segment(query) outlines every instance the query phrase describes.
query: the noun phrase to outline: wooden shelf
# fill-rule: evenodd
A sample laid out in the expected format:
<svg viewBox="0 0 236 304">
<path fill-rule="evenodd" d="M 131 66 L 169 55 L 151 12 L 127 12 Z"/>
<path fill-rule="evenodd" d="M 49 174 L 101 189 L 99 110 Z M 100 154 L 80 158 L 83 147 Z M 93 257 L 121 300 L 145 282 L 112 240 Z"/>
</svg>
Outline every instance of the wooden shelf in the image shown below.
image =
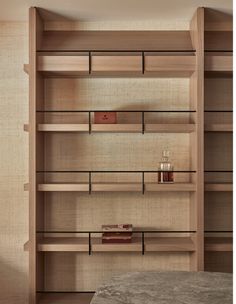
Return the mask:
<svg viewBox="0 0 236 304">
<path fill-rule="evenodd" d="M 59 55 L 55 56 L 43 55 L 38 56 L 37 67 L 38 72 L 42 72 L 47 75 L 57 76 L 58 75 L 70 76 L 70 75 L 74 76 L 81 75 L 88 75 L 89 73 L 89 54 L 87 53 L 79 53 L 81 54 L 73 55 Z"/>
<path fill-rule="evenodd" d="M 139 76 L 178 77 L 190 77 L 195 70 L 196 66 L 196 59 L 194 53 L 186 55 L 186 53 L 170 54 L 167 52 L 162 53 L 156 52 L 145 52 L 144 55 L 140 52 L 104 52 L 91 52 L 91 54 L 78 52 L 76 55 L 64 55 L 64 53 L 55 55 L 39 55 L 38 58 L 37 70 L 48 76 L 66 76 L 70 77 L 79 76 L 130 76 Z"/>
<path fill-rule="evenodd" d="M 170 238 L 164 237 L 159 237 L 153 238 L 149 237 L 151 238 L 145 238 L 145 251 L 155 252 L 158 251 L 163 251 L 180 252 L 184 251 L 185 252 L 190 252 L 195 251 L 195 246 L 193 240 L 189 237 L 168 237 Z"/>
<path fill-rule="evenodd" d="M 39 304 L 90 304 L 91 301 L 94 295 L 94 293 L 77 293 L 71 292 L 73 293 L 65 292 L 54 292 L 50 293 L 46 292 L 48 293 L 41 293 L 40 296 L 39 300 Z"/>
<path fill-rule="evenodd" d="M 226 55 L 212 54 L 207 53 L 205 57 L 205 71 L 214 72 L 232 72 L 233 68 L 233 56 L 229 54 Z"/>
<path fill-rule="evenodd" d="M 89 241 L 87 237 L 46 237 L 39 240 L 37 247 L 37 251 L 44 252 L 89 252 Z M 190 237 L 145 237 L 144 248 L 145 252 L 160 252 L 164 251 L 181 252 L 188 252 L 195 251 L 195 247 L 194 243 Z M 102 239 L 98 237 L 91 237 L 91 251 L 94 252 L 142 252 L 142 241 L 141 237 L 133 237 L 131 243 L 117 244 L 106 244 L 102 243 Z M 28 241 L 24 246 L 24 250 L 27 251 L 29 250 L 29 246 Z"/>
<path fill-rule="evenodd" d="M 175 192 L 192 191 L 196 191 L 196 185 L 192 183 L 171 183 L 167 184 L 151 183 L 146 183 L 145 186 L 145 191 L 153 191 L 151 192 L 158 191 L 171 191 Z"/>
<path fill-rule="evenodd" d="M 232 132 L 233 130 L 233 125 L 231 124 L 206 124 L 205 127 L 205 131 L 208 132 Z"/>
<path fill-rule="evenodd" d="M 63 191 L 88 192 L 89 190 L 89 184 L 87 183 L 47 183 L 43 184 L 38 184 L 38 191 Z"/>
<path fill-rule="evenodd" d="M 145 124 L 145 132 L 168 133 L 190 133 L 195 131 L 195 124 Z"/>
<path fill-rule="evenodd" d="M 23 67 L 24 72 L 29 75 L 29 64 L 24 64 Z"/>
<path fill-rule="evenodd" d="M 147 74 L 159 76 L 176 77 L 180 76 L 185 77 L 189 77 L 195 71 L 196 65 L 196 60 L 194 55 L 178 55 L 173 56 L 171 55 L 166 56 L 164 55 L 160 55 L 157 53 L 145 53 L 144 75 L 145 74 Z"/>
<path fill-rule="evenodd" d="M 91 183 L 91 191 L 94 192 L 142 192 L 142 183 Z M 173 183 L 167 184 L 149 183 L 145 183 L 145 191 L 155 192 L 174 191 L 172 192 L 195 191 L 196 189 L 196 185 L 192 183 Z M 38 191 L 62 191 L 89 192 L 89 183 L 46 183 L 44 184 L 38 184 Z"/>
<path fill-rule="evenodd" d="M 205 191 L 233 191 L 233 184 L 231 183 L 205 183 Z"/>
<path fill-rule="evenodd" d="M 149 133 L 190 133 L 195 131 L 195 124 L 144 124 L 144 132 Z M 91 124 L 91 132 L 108 132 L 120 133 L 124 132 L 129 133 L 142 133 L 142 124 Z M 38 124 L 37 131 L 50 132 L 89 132 L 89 124 Z"/>
<path fill-rule="evenodd" d="M 232 237 L 206 237 L 205 240 L 205 251 L 224 251 L 222 252 L 229 251 L 233 251 L 233 241 Z"/>
<path fill-rule="evenodd" d="M 88 132 L 89 130 L 89 125 L 87 124 L 38 124 L 38 131 L 51 132 Z"/>
</svg>

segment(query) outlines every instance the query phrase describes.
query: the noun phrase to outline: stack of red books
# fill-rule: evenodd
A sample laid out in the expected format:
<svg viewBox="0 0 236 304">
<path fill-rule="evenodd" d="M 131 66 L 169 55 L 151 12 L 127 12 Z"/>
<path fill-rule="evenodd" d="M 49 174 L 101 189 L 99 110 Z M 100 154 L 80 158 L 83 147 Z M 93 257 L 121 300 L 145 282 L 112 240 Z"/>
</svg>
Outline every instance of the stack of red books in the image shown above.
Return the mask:
<svg viewBox="0 0 236 304">
<path fill-rule="evenodd" d="M 120 224 L 116 225 L 103 225 L 102 228 L 103 233 L 102 236 L 102 243 L 131 243 L 132 241 L 132 225 L 130 224 Z"/>
</svg>

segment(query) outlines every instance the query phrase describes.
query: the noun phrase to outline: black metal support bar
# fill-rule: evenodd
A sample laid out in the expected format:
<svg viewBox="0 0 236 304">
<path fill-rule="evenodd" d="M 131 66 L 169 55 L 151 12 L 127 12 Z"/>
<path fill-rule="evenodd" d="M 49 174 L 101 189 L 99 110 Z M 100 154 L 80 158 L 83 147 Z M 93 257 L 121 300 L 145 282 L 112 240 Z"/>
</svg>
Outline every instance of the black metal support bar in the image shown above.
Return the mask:
<svg viewBox="0 0 236 304">
<path fill-rule="evenodd" d="M 145 56 L 143 51 L 142 53 L 142 74 L 144 74 L 145 70 Z"/>
<path fill-rule="evenodd" d="M 93 193 L 92 192 L 92 173 L 93 172 L 89 171 L 89 194 Z"/>
<path fill-rule="evenodd" d="M 170 230 L 172 231 L 164 230 L 166 231 L 158 230 L 137 230 L 133 231 L 133 234 L 138 233 L 172 233 L 196 233 L 196 230 L 185 230 L 180 231 L 176 230 L 177 231 Z M 97 230 L 99 231 L 36 231 L 36 233 L 70 233 L 78 233 L 82 234 L 87 233 L 85 234 L 92 233 L 102 233 L 105 231 L 101 231 Z M 226 231 L 221 231 L 224 232 L 228 232 Z M 217 232 L 219 232 L 218 230 Z"/>
<path fill-rule="evenodd" d="M 92 60 L 91 53 L 89 50 L 89 74 L 91 74 L 92 68 Z"/>
<path fill-rule="evenodd" d="M 42 113 L 46 112 L 51 113 L 58 113 L 56 112 L 69 113 L 77 112 L 79 113 L 94 112 L 116 112 L 120 113 L 124 112 L 131 113 L 140 113 L 144 111 L 140 110 L 110 110 L 104 109 L 106 110 L 36 110 L 36 112 Z M 154 113 L 196 113 L 196 110 L 145 110 L 145 112 Z M 217 112 L 233 112 L 231 111 L 214 111 Z M 213 112 L 211 111 L 204 111 L 207 112 Z"/>
<path fill-rule="evenodd" d="M 145 174 L 146 173 L 142 172 L 142 194 L 145 194 Z"/>
<path fill-rule="evenodd" d="M 145 113 L 146 112 L 142 111 L 142 134 L 144 134 L 145 130 Z"/>
<path fill-rule="evenodd" d="M 149 173 L 156 173 L 160 171 L 156 170 L 146 170 L 142 171 L 138 170 L 137 171 L 131 170 L 96 170 L 92 171 L 80 170 L 67 170 L 69 171 L 63 170 L 52 170 L 54 171 L 46 170 L 38 170 L 37 173 L 90 173 L 88 172 L 95 173 L 138 173 L 136 174 L 144 172 Z M 178 173 L 196 173 L 196 171 L 188 170 L 174 170 L 171 172 Z"/>
<path fill-rule="evenodd" d="M 145 251 L 145 238 L 144 240 L 145 236 L 143 231 L 142 233 L 142 255 L 144 255 Z"/>
<path fill-rule="evenodd" d="M 92 251 L 91 240 L 91 232 L 89 232 L 89 254 L 90 256 Z"/>
<path fill-rule="evenodd" d="M 88 112 L 89 116 L 89 134 L 91 134 L 91 129 L 92 131 L 91 126 L 91 111 Z"/>
</svg>

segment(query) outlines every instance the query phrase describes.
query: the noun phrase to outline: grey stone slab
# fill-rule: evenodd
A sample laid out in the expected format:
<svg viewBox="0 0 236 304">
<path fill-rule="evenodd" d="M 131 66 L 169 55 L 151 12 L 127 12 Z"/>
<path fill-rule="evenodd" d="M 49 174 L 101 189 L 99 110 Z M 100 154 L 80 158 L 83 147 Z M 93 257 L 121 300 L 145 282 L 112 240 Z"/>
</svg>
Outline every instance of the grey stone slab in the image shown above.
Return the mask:
<svg viewBox="0 0 236 304">
<path fill-rule="evenodd" d="M 114 277 L 108 282 L 99 288 L 90 304 L 233 304 L 232 289 L 232 274 L 207 272 L 195 272 L 173 271 L 171 272 L 139 272 L 129 273 Z"/>
</svg>

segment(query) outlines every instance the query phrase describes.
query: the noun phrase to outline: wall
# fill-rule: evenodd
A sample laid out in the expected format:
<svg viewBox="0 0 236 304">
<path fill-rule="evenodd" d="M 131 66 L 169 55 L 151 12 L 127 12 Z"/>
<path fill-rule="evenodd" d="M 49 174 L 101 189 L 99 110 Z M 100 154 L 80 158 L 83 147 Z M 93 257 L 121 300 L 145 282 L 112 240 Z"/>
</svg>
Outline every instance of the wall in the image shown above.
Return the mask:
<svg viewBox="0 0 236 304">
<path fill-rule="evenodd" d="M 23 244 L 28 238 L 28 205 L 27 194 L 23 190 L 23 185 L 27 180 L 27 159 L 28 143 L 27 136 L 23 131 L 23 125 L 28 119 L 28 78 L 23 71 L 23 63 L 27 62 L 28 53 L 27 32 L 27 24 L 18 22 L 6 23 L 0 21 L 0 131 L 1 129 L 0 138 L 0 301 L 2 304 L 27 303 L 27 288 L 28 254 L 23 251 Z"/>
</svg>

